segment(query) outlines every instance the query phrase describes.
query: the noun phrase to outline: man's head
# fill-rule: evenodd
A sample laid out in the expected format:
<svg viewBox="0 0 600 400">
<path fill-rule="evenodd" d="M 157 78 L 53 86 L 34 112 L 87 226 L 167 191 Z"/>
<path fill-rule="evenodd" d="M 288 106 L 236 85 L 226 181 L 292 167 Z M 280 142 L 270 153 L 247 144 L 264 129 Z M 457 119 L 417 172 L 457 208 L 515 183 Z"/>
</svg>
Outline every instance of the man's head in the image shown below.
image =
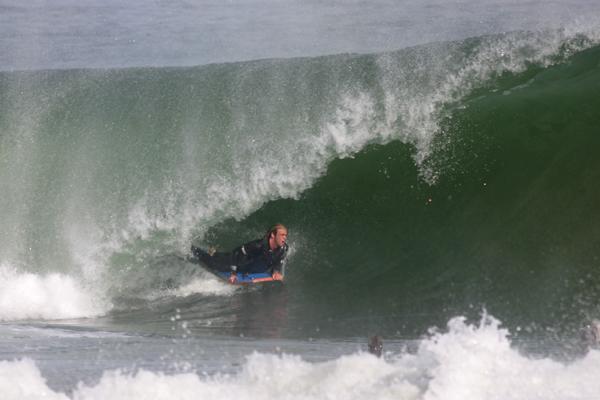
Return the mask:
<svg viewBox="0 0 600 400">
<path fill-rule="evenodd" d="M 383 348 L 383 342 L 380 336 L 376 335 L 371 337 L 369 341 L 368 348 L 369 353 L 370 353 L 378 357 L 381 357 Z"/>
<path fill-rule="evenodd" d="M 286 243 L 287 239 L 288 230 L 283 224 L 277 224 L 271 227 L 267 233 L 267 238 L 269 242 L 270 247 L 273 251 L 276 248 L 282 247 Z"/>
</svg>

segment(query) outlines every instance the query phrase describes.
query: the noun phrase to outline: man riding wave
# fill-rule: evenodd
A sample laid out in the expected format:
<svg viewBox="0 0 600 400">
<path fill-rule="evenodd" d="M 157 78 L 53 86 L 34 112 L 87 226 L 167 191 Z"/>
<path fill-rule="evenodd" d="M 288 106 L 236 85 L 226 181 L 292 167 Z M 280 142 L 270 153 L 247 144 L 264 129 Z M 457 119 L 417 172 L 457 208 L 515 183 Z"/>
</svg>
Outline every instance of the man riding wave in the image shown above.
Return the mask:
<svg viewBox="0 0 600 400">
<path fill-rule="evenodd" d="M 193 245 L 191 247 L 191 252 L 194 257 L 199 260 L 209 268 L 218 272 L 231 272 L 230 282 L 234 284 L 237 280 L 237 274 L 264 273 L 270 274 L 274 280 L 283 280 L 283 275 L 282 268 L 288 249 L 287 240 L 288 230 L 283 224 L 276 224 L 268 230 L 264 237 L 254 240 L 236 248 L 230 252 L 217 252 L 212 249 L 205 251 Z"/>
</svg>

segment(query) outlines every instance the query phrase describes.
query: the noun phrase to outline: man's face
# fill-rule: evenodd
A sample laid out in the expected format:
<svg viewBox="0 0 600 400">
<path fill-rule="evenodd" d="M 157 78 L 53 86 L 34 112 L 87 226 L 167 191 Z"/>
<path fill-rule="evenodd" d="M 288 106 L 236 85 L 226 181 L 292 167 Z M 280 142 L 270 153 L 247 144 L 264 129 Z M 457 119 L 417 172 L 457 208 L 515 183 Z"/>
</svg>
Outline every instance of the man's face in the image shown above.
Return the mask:
<svg viewBox="0 0 600 400">
<path fill-rule="evenodd" d="M 286 243 L 287 237 L 287 230 L 283 229 L 278 229 L 275 234 L 274 236 L 274 240 L 277 247 L 281 247 Z"/>
</svg>

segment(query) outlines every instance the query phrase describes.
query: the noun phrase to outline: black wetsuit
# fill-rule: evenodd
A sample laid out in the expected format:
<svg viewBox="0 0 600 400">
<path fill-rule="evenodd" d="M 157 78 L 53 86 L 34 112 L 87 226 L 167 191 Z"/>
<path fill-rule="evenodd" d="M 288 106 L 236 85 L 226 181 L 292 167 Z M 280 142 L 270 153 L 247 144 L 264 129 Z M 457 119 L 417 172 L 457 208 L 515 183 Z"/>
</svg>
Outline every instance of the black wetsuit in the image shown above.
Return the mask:
<svg viewBox="0 0 600 400">
<path fill-rule="evenodd" d="M 282 274 L 282 267 L 288 248 L 287 243 L 281 247 L 271 250 L 267 238 L 262 238 L 247 243 L 235 249 L 231 252 L 216 252 L 211 256 L 205 251 L 192 245 L 191 249 L 192 255 L 212 269 L 221 272 L 230 272 L 235 271 L 239 273 L 267 273 L 272 274 L 276 271 Z"/>
</svg>

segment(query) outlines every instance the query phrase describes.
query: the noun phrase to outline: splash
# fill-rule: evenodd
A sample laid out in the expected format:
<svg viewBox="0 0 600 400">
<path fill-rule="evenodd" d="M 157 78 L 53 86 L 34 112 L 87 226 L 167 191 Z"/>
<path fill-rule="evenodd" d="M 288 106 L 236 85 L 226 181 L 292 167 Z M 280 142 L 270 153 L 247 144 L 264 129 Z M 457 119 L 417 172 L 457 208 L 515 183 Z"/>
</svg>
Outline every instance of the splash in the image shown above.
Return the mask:
<svg viewBox="0 0 600 400">
<path fill-rule="evenodd" d="M 10 321 L 30 319 L 62 319 L 97 316 L 105 312 L 110 306 L 94 296 L 93 292 L 69 276 L 56 273 L 50 273 L 46 275 L 40 275 L 20 272 L 6 265 L 0 265 L 0 321 Z"/>
</svg>

